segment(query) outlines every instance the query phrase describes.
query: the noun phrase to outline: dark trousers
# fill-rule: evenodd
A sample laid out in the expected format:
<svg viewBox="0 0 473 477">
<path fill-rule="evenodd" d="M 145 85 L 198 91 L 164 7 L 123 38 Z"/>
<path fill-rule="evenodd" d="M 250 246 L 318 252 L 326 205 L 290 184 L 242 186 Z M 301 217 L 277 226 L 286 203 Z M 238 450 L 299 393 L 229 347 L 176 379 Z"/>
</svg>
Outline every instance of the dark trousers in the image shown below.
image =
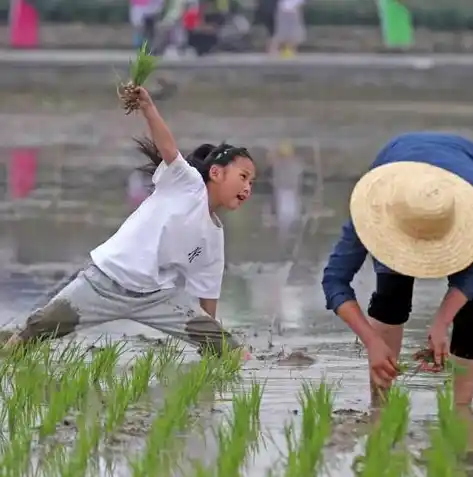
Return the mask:
<svg viewBox="0 0 473 477">
<path fill-rule="evenodd" d="M 396 274 L 384 274 L 376 274 L 376 290 L 372 296 L 368 310 L 368 315 L 380 322 L 391 325 L 401 325 L 407 322 L 412 308 L 412 302 L 414 282 L 414 278 Z M 454 320 L 450 348 L 450 353 L 461 358 L 468 359 L 473 359 L 473 301 L 469 301 L 457 314 Z"/>
</svg>

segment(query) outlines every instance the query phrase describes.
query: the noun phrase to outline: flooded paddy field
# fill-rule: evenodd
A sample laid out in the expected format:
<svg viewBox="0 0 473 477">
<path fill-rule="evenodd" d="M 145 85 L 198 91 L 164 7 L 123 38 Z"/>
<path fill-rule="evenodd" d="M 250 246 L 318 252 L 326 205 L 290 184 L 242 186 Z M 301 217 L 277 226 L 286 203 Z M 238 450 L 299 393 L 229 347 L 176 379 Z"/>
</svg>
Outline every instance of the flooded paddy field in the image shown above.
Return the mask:
<svg viewBox="0 0 473 477">
<path fill-rule="evenodd" d="M 170 100 L 159 104 L 185 151 L 201 142 L 226 140 L 247 145 L 255 154 L 259 172 L 253 199 L 237 213 L 222 216 L 226 227 L 227 268 L 218 317 L 252 349 L 252 359 L 240 366 L 230 354 L 218 363 L 184 346 L 182 355 L 157 332 L 125 320 L 75 333 L 73 346 L 61 340 L 53 357 L 45 344 L 24 356 L 4 357 L 0 364 L 3 406 L 0 410 L 4 441 L 0 458 L 9 475 L 27 475 L 25 464 L 31 460 L 31 475 L 97 475 L 132 476 L 171 475 L 194 476 L 236 475 L 259 476 L 355 475 L 352 464 L 357 455 L 367 455 L 365 438 L 373 430 L 366 356 L 347 327 L 326 308 L 320 282 L 325 261 L 348 213 L 348 201 L 354 182 L 366 169 L 385 140 L 405 130 L 426 129 L 454 131 L 470 137 L 472 103 L 462 99 L 396 96 L 388 88 L 380 98 L 343 98 L 308 100 L 283 88 L 270 101 L 256 91 L 241 98 L 230 91 L 200 96 L 184 88 Z M 112 94 L 30 94 L 12 91 L 2 103 L 0 114 L 0 322 L 5 330 L 21 324 L 26 314 L 57 281 L 83 263 L 91 249 L 107 238 L 146 195 L 147 180 L 133 171 L 142 161 L 134 150 L 130 136 L 144 132 L 142 120 L 123 116 Z M 416 459 L 430 442 L 429 425 L 437 415 L 436 389 L 448 377 L 417 374 L 399 378 L 399 394 L 391 398 L 396 422 L 410 424 L 398 434 Z M 412 364 L 409 356 L 425 344 L 427 326 L 447 284 L 442 281 L 418 281 L 416 288 L 413 314 L 407 325 L 402 359 Z M 366 306 L 375 281 L 368 261 L 354 282 L 362 306 Z M 325 467 L 316 458 L 318 448 L 324 449 Z M 408 419 L 405 397 L 401 391 L 409 392 L 410 412 Z M 279 171 L 291 179 L 281 185 Z M 358 475 L 384 475 L 371 473 L 358 469 Z M 473 447 L 473 432 L 466 439 Z M 390 414 L 382 421 L 389 427 Z M 331 391 L 319 386 L 325 381 Z"/>
</svg>

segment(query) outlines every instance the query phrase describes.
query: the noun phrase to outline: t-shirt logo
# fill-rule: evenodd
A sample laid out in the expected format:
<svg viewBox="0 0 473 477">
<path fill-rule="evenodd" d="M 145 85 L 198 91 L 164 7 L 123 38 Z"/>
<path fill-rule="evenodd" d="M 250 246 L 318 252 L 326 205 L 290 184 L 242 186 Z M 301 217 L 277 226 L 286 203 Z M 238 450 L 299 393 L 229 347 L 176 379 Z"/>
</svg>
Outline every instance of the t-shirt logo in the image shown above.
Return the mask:
<svg viewBox="0 0 473 477">
<path fill-rule="evenodd" d="M 194 259 L 201 255 L 202 251 L 202 247 L 196 247 L 194 250 L 189 253 L 188 254 L 189 263 L 192 263 Z"/>
</svg>

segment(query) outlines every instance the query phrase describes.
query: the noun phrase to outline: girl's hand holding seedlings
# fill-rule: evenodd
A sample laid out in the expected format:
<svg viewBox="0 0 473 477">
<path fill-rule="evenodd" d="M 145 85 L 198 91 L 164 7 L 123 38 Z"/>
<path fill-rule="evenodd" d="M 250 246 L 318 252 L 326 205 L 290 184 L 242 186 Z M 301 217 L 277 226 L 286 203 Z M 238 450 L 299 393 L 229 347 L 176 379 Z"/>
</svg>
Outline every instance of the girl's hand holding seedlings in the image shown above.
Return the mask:
<svg viewBox="0 0 473 477">
<path fill-rule="evenodd" d="M 388 388 L 397 376 L 398 372 L 395 355 L 382 338 L 378 336 L 377 338 L 372 340 L 367 346 L 368 357 L 370 369 L 370 375 L 373 382 L 379 387 L 384 388 Z"/>
<path fill-rule="evenodd" d="M 145 115 L 150 109 L 154 109 L 155 107 L 154 103 L 151 97 L 146 89 L 142 87 L 136 87 L 135 91 L 138 101 L 140 109 Z"/>
</svg>

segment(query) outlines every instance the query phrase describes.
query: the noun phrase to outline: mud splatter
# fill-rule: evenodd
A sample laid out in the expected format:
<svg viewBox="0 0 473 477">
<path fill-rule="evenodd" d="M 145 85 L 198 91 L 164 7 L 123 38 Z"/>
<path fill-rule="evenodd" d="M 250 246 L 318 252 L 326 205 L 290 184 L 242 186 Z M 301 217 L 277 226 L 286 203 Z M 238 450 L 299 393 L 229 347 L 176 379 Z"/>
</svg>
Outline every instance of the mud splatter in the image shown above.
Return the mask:
<svg viewBox="0 0 473 477">
<path fill-rule="evenodd" d="M 280 357 L 277 361 L 278 364 L 282 366 L 310 366 L 316 362 L 316 359 L 302 351 L 297 350 L 292 352 L 288 355 L 284 357 Z"/>
<path fill-rule="evenodd" d="M 37 338 L 58 337 L 63 337 L 70 333 L 74 332 L 80 321 L 80 315 L 68 300 L 57 299 L 50 302 L 44 307 L 34 312 L 27 320 L 25 329 L 20 332 L 20 337 L 26 340 Z"/>
</svg>

